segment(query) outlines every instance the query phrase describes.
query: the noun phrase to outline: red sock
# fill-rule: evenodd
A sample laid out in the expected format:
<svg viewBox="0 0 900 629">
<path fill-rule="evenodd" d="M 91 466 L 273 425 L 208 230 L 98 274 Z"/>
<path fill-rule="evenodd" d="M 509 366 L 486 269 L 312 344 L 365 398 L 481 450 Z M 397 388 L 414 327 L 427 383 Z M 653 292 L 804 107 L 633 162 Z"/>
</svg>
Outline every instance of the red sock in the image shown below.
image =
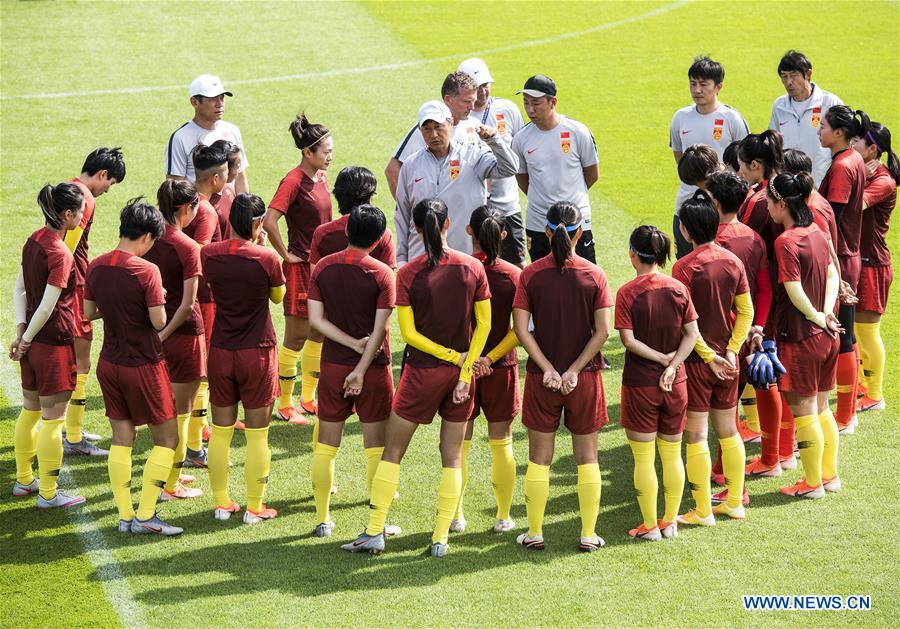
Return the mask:
<svg viewBox="0 0 900 629">
<path fill-rule="evenodd" d="M 780 459 L 786 459 L 794 456 L 795 430 L 795 419 L 789 406 L 782 396 L 782 410 L 780 422 L 780 432 L 778 448 Z"/>
<path fill-rule="evenodd" d="M 761 434 L 761 462 L 770 467 L 779 464 L 779 432 L 783 406 L 781 396 L 776 386 L 772 386 L 766 389 L 756 389 L 756 396 Z"/>
<path fill-rule="evenodd" d="M 837 364 L 837 406 L 835 417 L 839 426 L 845 426 L 850 423 L 855 412 L 856 390 L 858 375 L 858 360 L 854 352 L 839 353 Z"/>
</svg>

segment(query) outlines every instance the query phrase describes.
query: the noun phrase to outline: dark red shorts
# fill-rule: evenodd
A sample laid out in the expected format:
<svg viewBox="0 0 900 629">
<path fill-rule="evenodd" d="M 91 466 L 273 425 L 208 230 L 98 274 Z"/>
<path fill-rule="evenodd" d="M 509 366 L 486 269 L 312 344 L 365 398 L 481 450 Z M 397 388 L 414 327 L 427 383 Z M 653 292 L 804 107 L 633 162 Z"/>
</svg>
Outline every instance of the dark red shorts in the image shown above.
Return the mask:
<svg viewBox="0 0 900 629">
<path fill-rule="evenodd" d="M 176 412 L 174 395 L 169 378 L 166 362 L 150 363 L 134 367 L 123 366 L 111 363 L 101 358 L 97 368 L 97 376 L 104 399 L 107 417 L 112 420 L 126 420 L 135 425 L 159 425 L 176 418 Z"/>
<path fill-rule="evenodd" d="M 841 279 L 849 284 L 852 289 L 856 292 L 859 281 L 861 272 L 861 259 L 858 254 L 855 256 L 848 256 L 838 255 L 838 260 L 840 268 Z"/>
<path fill-rule="evenodd" d="M 384 421 L 389 418 L 393 397 L 393 377 L 390 364 L 380 365 L 371 365 L 364 375 L 363 386 L 360 395 L 353 397 L 344 397 L 343 390 L 344 379 L 353 371 L 355 365 L 347 365 L 322 361 L 320 367 L 320 377 L 317 390 L 318 408 L 318 416 L 322 421 L 343 422 L 355 412 L 363 423 Z"/>
<path fill-rule="evenodd" d="M 635 432 L 648 433 L 657 432 L 668 435 L 676 435 L 682 433 L 685 425 L 688 400 L 687 380 L 672 385 L 672 390 L 668 392 L 662 390 L 657 386 L 635 386 L 621 385 L 621 396 L 620 423 L 622 427 Z"/>
<path fill-rule="evenodd" d="M 215 302 L 201 302 L 199 304 L 203 321 L 206 355 L 208 356 L 210 352 L 210 344 L 212 336 L 213 325 L 215 320 L 216 306 Z"/>
<path fill-rule="evenodd" d="M 859 301 L 856 305 L 856 311 L 870 311 L 884 314 L 888 300 L 889 291 L 893 277 L 891 264 L 881 266 L 863 266 L 856 292 Z"/>
<path fill-rule="evenodd" d="M 51 345 L 34 342 L 20 361 L 22 386 L 25 391 L 37 391 L 39 396 L 49 396 L 57 393 L 74 390 L 77 376 L 74 345 Z"/>
<path fill-rule="evenodd" d="M 406 364 L 403 370 L 393 402 L 393 412 L 404 419 L 419 424 L 431 424 L 436 413 L 440 413 L 442 420 L 454 422 L 467 422 L 474 407 L 474 396 L 470 395 L 468 399 L 461 404 L 454 404 L 453 399 L 453 392 L 459 380 L 460 369 L 453 365 L 443 365 L 431 368 L 419 368 Z"/>
<path fill-rule="evenodd" d="M 476 379 L 474 383 L 475 394 L 473 411 L 469 420 L 474 420 L 482 411 L 488 422 L 504 422 L 512 420 L 519 411 L 521 406 L 521 402 L 519 390 L 519 377 L 518 364 L 504 367 L 494 367 L 491 375 Z"/>
<path fill-rule="evenodd" d="M 700 362 L 684 362 L 687 378 L 688 410 L 695 412 L 706 412 L 711 409 L 720 410 L 726 410 L 736 406 L 739 398 L 739 378 L 726 381 L 719 380 L 712 372 L 706 363 Z"/>
<path fill-rule="evenodd" d="M 608 419 L 602 377 L 599 371 L 583 371 L 579 374 L 577 387 L 567 396 L 543 387 L 543 374 L 526 373 L 522 414 L 522 422 L 527 428 L 541 432 L 551 433 L 558 430 L 561 418 L 564 418 L 564 424 L 572 434 L 589 434 L 599 430 L 608 423 Z"/>
<path fill-rule="evenodd" d="M 241 402 L 245 409 L 265 408 L 271 405 L 279 393 L 277 347 L 267 347 L 232 350 L 214 347 L 210 349 L 208 377 L 211 404 L 218 407 L 229 407 Z"/>
<path fill-rule="evenodd" d="M 283 302 L 285 316 L 295 316 L 308 319 L 308 313 L 307 300 L 311 274 L 311 266 L 308 262 L 292 263 L 283 262 L 283 270 L 286 280 L 286 292 Z"/>
<path fill-rule="evenodd" d="M 197 381 L 207 376 L 206 344 L 203 335 L 198 336 L 186 334 L 171 334 L 163 343 L 163 349 L 169 374 L 170 381 L 174 383 L 187 383 Z"/>
<path fill-rule="evenodd" d="M 75 337 L 85 339 L 89 341 L 93 340 L 93 327 L 92 322 L 85 319 L 83 314 L 84 294 L 84 285 L 76 285 L 74 295 L 74 301 L 73 306 L 75 318 Z"/>
<path fill-rule="evenodd" d="M 780 391 L 806 397 L 816 396 L 820 392 L 829 392 L 835 387 L 839 346 L 839 339 L 835 339 L 823 332 L 812 336 L 799 342 L 781 342 L 778 346 L 779 357 L 787 371 L 778 382 Z"/>
</svg>

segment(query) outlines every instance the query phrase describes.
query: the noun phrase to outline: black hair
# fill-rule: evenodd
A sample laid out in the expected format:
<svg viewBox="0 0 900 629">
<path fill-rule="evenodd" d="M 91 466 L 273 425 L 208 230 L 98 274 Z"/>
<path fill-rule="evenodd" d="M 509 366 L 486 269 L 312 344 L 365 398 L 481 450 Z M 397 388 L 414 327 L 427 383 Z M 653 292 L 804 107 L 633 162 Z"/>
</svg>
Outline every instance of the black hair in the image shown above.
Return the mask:
<svg viewBox="0 0 900 629">
<path fill-rule="evenodd" d="M 237 144 L 221 138 L 210 145 L 222 150 L 226 153 L 229 170 L 238 168 L 241 162 L 240 157 L 242 152 L 240 148 Z"/>
<path fill-rule="evenodd" d="M 690 236 L 694 244 L 701 245 L 714 241 L 717 234 L 719 223 L 719 216 L 711 196 L 705 190 L 697 190 L 694 195 L 683 202 L 678 213 L 680 223 Z"/>
<path fill-rule="evenodd" d="M 195 184 L 186 180 L 176 180 L 166 179 L 159 187 L 157 193 L 157 199 L 159 211 L 169 224 L 175 224 L 175 215 L 179 207 L 188 204 L 196 203 L 199 199 Z"/>
<path fill-rule="evenodd" d="M 475 90 L 479 87 L 475 80 L 467 73 L 460 71 L 456 71 L 447 75 L 441 87 L 441 96 L 456 96 L 462 89 L 471 90 Z"/>
<path fill-rule="evenodd" d="M 207 146 L 199 144 L 191 152 L 197 179 L 205 179 L 208 171 L 220 167 L 228 162 L 228 154 L 222 147 L 213 145 Z"/>
<path fill-rule="evenodd" d="M 348 214 L 356 206 L 369 203 L 376 191 L 377 180 L 373 173 L 365 167 L 357 166 L 350 166 L 342 169 L 337 175 L 332 191 L 338 203 L 339 212 L 342 216 Z"/>
<path fill-rule="evenodd" d="M 740 144 L 740 140 L 734 140 L 727 146 L 723 152 L 722 161 L 725 165 L 729 166 L 733 171 L 738 172 L 739 168 L 738 153 Z"/>
<path fill-rule="evenodd" d="M 814 181 L 810 173 L 804 172 L 799 174 L 783 173 L 778 175 L 770 181 L 766 192 L 768 197 L 775 201 L 783 200 L 789 211 L 796 225 L 803 227 L 810 225 L 813 221 L 813 215 L 806 202 L 814 187 Z"/>
<path fill-rule="evenodd" d="M 700 80 L 711 80 L 717 85 L 724 82 L 725 74 L 723 66 L 706 55 L 702 55 L 695 58 L 688 71 L 688 75 L 689 79 Z"/>
<path fill-rule="evenodd" d="M 644 263 L 664 266 L 670 258 L 671 241 L 669 236 L 654 226 L 643 225 L 634 229 L 629 240 L 630 248 Z"/>
<path fill-rule="evenodd" d="M 696 144 L 687 147 L 677 165 L 678 175 L 682 182 L 688 185 L 695 185 L 707 179 L 709 175 L 717 170 L 720 164 L 718 154 L 710 146 L 703 144 Z"/>
<path fill-rule="evenodd" d="M 793 50 L 789 50 L 782 57 L 778 65 L 777 71 L 779 75 L 783 72 L 798 72 L 805 75 L 812 70 L 812 64 L 806 55 L 799 51 Z"/>
<path fill-rule="evenodd" d="M 349 245 L 363 249 L 367 249 L 379 241 L 387 228 L 386 218 L 381 209 L 369 204 L 361 204 L 354 207 L 349 214 L 347 226 L 347 233 Z"/>
<path fill-rule="evenodd" d="M 765 180 L 770 178 L 783 170 L 783 137 L 780 132 L 769 129 L 760 134 L 750 134 L 741 140 L 738 151 L 740 161 L 749 164 L 754 160 L 760 162 L 763 166 Z"/>
<path fill-rule="evenodd" d="M 42 210 L 46 224 L 53 229 L 58 230 L 64 226 L 63 215 L 67 210 L 76 214 L 84 201 L 83 191 L 76 184 L 66 182 L 54 186 L 47 184 L 39 191 L 37 202 Z"/>
<path fill-rule="evenodd" d="M 134 241 L 149 233 L 154 241 L 159 238 L 165 233 L 165 220 L 161 213 L 152 205 L 146 202 L 143 197 L 137 197 L 128 201 L 120 213 L 120 222 L 119 237 Z"/>
<path fill-rule="evenodd" d="M 843 130 L 845 139 L 849 142 L 852 138 L 863 137 L 871 130 L 871 124 L 868 115 L 862 110 L 853 110 L 849 107 L 845 105 L 835 105 L 828 109 L 825 114 L 825 118 L 832 130 Z"/>
<path fill-rule="evenodd" d="M 428 268 L 436 266 L 444 255 L 442 235 L 443 228 L 448 216 L 448 209 L 444 201 L 437 198 L 430 198 L 419 201 L 413 209 L 413 221 L 416 227 L 421 230 L 421 235 L 428 259 Z"/>
<path fill-rule="evenodd" d="M 264 202 L 259 196 L 248 193 L 239 193 L 232 202 L 229 219 L 233 232 L 245 240 L 252 239 L 253 223 L 262 219 L 266 213 L 266 207 Z"/>
<path fill-rule="evenodd" d="M 550 249 L 557 267 L 563 268 L 571 256 L 574 245 L 572 239 L 578 230 L 569 231 L 572 227 L 581 226 L 582 215 L 577 206 L 570 202 L 562 201 L 553 204 L 548 210 L 546 220 L 549 225 L 555 225 L 550 238 Z"/>
<path fill-rule="evenodd" d="M 93 175 L 102 170 L 106 170 L 108 178 L 114 178 L 117 183 L 121 183 L 124 179 L 126 175 L 126 169 L 123 155 L 121 151 L 121 147 L 107 148 L 109 147 L 102 147 L 94 150 L 87 156 L 81 170 L 81 172 Z"/>
<path fill-rule="evenodd" d="M 748 183 L 741 177 L 737 173 L 723 170 L 711 174 L 706 181 L 705 190 L 720 204 L 722 213 L 727 214 L 733 214 L 737 212 L 746 198 L 749 187 Z"/>
<path fill-rule="evenodd" d="M 502 237 L 505 227 L 505 222 L 499 210 L 483 205 L 476 208 L 470 217 L 469 226 L 478 243 L 481 250 L 486 255 L 486 264 L 493 265 L 500 256 Z"/>
<path fill-rule="evenodd" d="M 797 175 L 802 172 L 812 173 L 812 160 L 806 153 L 799 149 L 791 148 L 785 150 L 783 154 L 783 171 L 789 173 Z"/>
<path fill-rule="evenodd" d="M 862 138 L 868 146 L 875 146 L 877 150 L 878 159 L 883 153 L 887 153 L 887 168 L 896 183 L 900 183 L 900 162 L 896 153 L 892 150 L 891 143 L 891 134 L 888 128 L 880 123 L 876 122 L 870 122 L 870 128 Z"/>
<path fill-rule="evenodd" d="M 294 141 L 296 147 L 302 151 L 309 148 L 315 151 L 314 147 L 324 138 L 331 134 L 329 130 L 325 125 L 310 123 L 306 117 L 304 112 L 301 111 L 289 125 L 289 129 Z"/>
</svg>

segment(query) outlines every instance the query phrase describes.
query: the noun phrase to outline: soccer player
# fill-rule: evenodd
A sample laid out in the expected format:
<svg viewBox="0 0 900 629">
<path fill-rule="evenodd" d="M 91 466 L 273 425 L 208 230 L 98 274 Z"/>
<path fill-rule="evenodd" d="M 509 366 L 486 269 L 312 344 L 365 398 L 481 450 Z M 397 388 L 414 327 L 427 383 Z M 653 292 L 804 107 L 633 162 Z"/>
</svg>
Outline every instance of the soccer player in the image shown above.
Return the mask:
<svg viewBox="0 0 900 629">
<path fill-rule="evenodd" d="M 333 140 L 327 127 L 309 122 L 301 111 L 290 125 L 290 131 L 296 146 L 302 153 L 301 162 L 283 178 L 269 205 L 264 226 L 272 245 L 282 258 L 284 272 L 287 282 L 287 292 L 284 300 L 285 332 L 278 359 L 279 365 L 280 395 L 275 416 L 294 425 L 306 425 L 310 422 L 302 413 L 317 414 L 317 407 L 314 397 L 319 377 L 319 367 L 323 337 L 309 325 L 307 303 L 311 266 L 309 259 L 310 242 L 317 227 L 332 220 L 332 205 L 325 172 L 331 163 L 333 150 Z M 297 359 L 302 363 L 300 409 L 294 407 L 293 390 L 297 374 Z M 278 224 L 283 215 L 288 225 L 288 246 L 284 244 Z"/>
<path fill-rule="evenodd" d="M 641 525 L 629 531 L 631 538 L 656 541 L 677 536 L 677 518 L 685 480 L 684 464 L 681 457 L 681 444 L 688 398 L 684 360 L 692 352 L 699 337 L 696 314 L 689 293 L 683 284 L 661 273 L 660 268 L 669 260 L 671 244 L 668 236 L 655 227 L 644 225 L 635 229 L 630 236 L 629 259 L 638 277 L 621 286 L 616 296 L 615 323 L 626 351 L 621 390 L 621 424 L 625 431 L 634 459 L 634 484 L 643 521 Z M 655 467 L 655 447 L 659 449 L 663 472 L 665 513 L 657 520 L 658 482 Z"/>
<path fill-rule="evenodd" d="M 837 224 L 831 204 L 814 188 L 810 195 L 805 201 L 812 212 L 814 222 L 828 239 L 831 246 L 832 259 L 838 269 L 838 259 L 834 246 L 838 238 Z M 808 155 L 799 149 L 788 149 L 783 152 L 784 162 L 784 172 L 796 175 L 803 173 L 812 174 L 812 161 Z"/>
<path fill-rule="evenodd" d="M 396 300 L 401 334 L 406 342 L 405 363 L 386 428 L 385 448 L 373 478 L 370 494 L 370 514 L 366 530 L 358 539 L 341 547 L 347 551 L 379 553 L 384 549 L 384 525 L 399 482 L 400 463 L 418 426 L 430 423 L 438 411 L 442 419 L 440 442 L 442 473 L 438 493 L 437 513 L 430 551 L 432 557 L 442 557 L 449 552 L 448 532 L 461 492 L 461 466 L 462 446 L 468 420 L 474 407 L 471 385 L 474 363 L 480 355 L 488 336 L 491 320 L 489 287 L 483 265 L 473 258 L 448 248 L 449 210 L 441 199 L 425 199 L 414 208 L 413 219 L 425 246 L 425 252 L 400 269 L 397 276 Z"/>
<path fill-rule="evenodd" d="M 735 423 L 738 399 L 739 371 L 738 356 L 753 323 L 753 308 L 746 273 L 741 259 L 715 242 L 719 225 L 719 216 L 709 195 L 703 191 L 698 191 L 680 207 L 679 218 L 683 238 L 692 245 L 693 251 L 676 262 L 671 275 L 687 288 L 698 315 L 697 324 L 701 336 L 696 342 L 694 351 L 686 360 L 688 402 L 685 435 L 687 444 L 686 469 L 696 507 L 677 518 L 680 524 L 711 526 L 715 524 L 715 513 L 742 520 L 745 516 L 742 503 L 744 479 L 745 449 Z M 726 499 L 713 508 L 711 503 L 710 478 L 711 464 L 707 442 L 707 421 L 712 422 L 720 446 L 727 493 Z"/>
<path fill-rule="evenodd" d="M 144 259 L 156 265 L 160 273 L 165 294 L 166 326 L 159 332 L 171 384 L 175 397 L 178 437 L 173 466 L 161 495 L 162 501 L 199 497 L 203 490 L 186 487 L 180 478 L 188 445 L 188 430 L 194 403 L 201 379 L 207 376 L 207 354 L 203 320 L 197 298 L 199 279 L 201 275 L 200 251 L 197 244 L 182 231 L 195 219 L 200 201 L 200 197 L 194 184 L 188 181 L 166 179 L 157 190 L 158 207 L 166 222 L 165 233 L 145 255 Z"/>
<path fill-rule="evenodd" d="M 233 184 L 239 172 L 241 161 L 242 151 L 237 144 L 224 140 L 217 140 L 210 145 L 223 151 L 227 154 L 228 172 L 226 180 L 227 185 L 218 193 L 214 195 L 209 199 L 215 210 L 218 217 L 220 233 L 223 240 L 231 239 L 231 228 L 229 220 L 230 208 L 236 195 Z"/>
<path fill-rule="evenodd" d="M 81 190 L 85 200 L 85 208 L 81 223 L 74 229 L 65 234 L 65 243 L 75 257 L 76 280 L 75 299 L 73 309 L 75 317 L 75 338 L 74 343 L 77 367 L 76 385 L 66 413 L 66 427 L 63 433 L 64 455 L 107 455 L 108 451 L 98 448 L 93 442 L 99 439 L 99 435 L 83 432 L 83 425 L 86 406 L 86 384 L 90 366 L 90 351 L 93 334 L 92 324 L 83 318 L 83 297 L 85 277 L 89 261 L 88 254 L 88 240 L 94 216 L 96 198 L 108 191 L 111 186 L 124 180 L 126 171 L 123 156 L 119 148 L 102 147 L 91 152 L 86 158 L 80 175 L 72 180 Z"/>
<path fill-rule="evenodd" d="M 527 266 L 521 275 L 513 305 L 514 330 L 529 356 L 524 391 L 522 423 L 528 429 L 529 462 L 525 479 L 526 508 L 529 528 L 515 540 L 528 549 L 541 550 L 545 548 L 542 527 L 549 492 L 549 473 L 554 451 L 555 438 L 561 419 L 572 435 L 573 452 L 578 471 L 577 489 L 581 516 L 581 533 L 578 550 L 591 553 L 604 545 L 604 540 L 595 533 L 601 493 L 601 476 L 597 458 L 597 433 L 608 421 L 601 372 L 601 350 L 609 334 L 611 297 L 603 270 L 573 253 L 584 231 L 584 215 L 582 209 L 574 203 L 558 202 L 548 208 L 544 230 L 552 253 Z"/>
<path fill-rule="evenodd" d="M 175 402 L 158 333 L 166 324 L 165 295 L 158 267 L 142 258 L 165 233 L 165 221 L 157 209 L 139 198 L 128 202 L 120 216 L 119 242 L 116 249 L 94 258 L 88 269 L 85 292 L 85 317 L 91 320 L 102 317 L 104 321 L 104 340 L 97 369 L 97 374 L 112 432 L 112 443 L 108 460 L 108 469 L 112 492 L 119 516 L 118 532 L 169 536 L 181 534 L 184 529 L 165 523 L 155 512 L 157 500 L 174 464 L 174 450 L 178 441 Z M 131 495 L 132 473 L 132 450 L 138 426 L 148 425 L 154 445 L 145 463 L 138 507 L 135 512 Z"/>
<path fill-rule="evenodd" d="M 308 302 L 311 325 L 325 336 L 319 386 L 319 427 L 313 453 L 311 474 L 316 510 L 316 537 L 330 537 L 335 525 L 330 516 L 330 498 L 334 480 L 334 468 L 346 419 L 355 412 L 362 426 L 367 490 L 371 489 L 371 482 L 385 447 L 385 430 L 393 396 L 393 381 L 388 333 L 388 321 L 395 302 L 394 277 L 390 267 L 371 255 L 386 230 L 386 218 L 381 210 L 368 204 L 354 206 L 345 221 L 348 246 L 343 250 L 326 256 L 316 263 L 311 278 Z"/>
<path fill-rule="evenodd" d="M 259 196 L 241 193 L 234 200 L 229 217 L 233 238 L 206 246 L 200 252 L 204 274 L 209 282 L 217 304 L 217 313 L 213 327 L 209 359 L 209 377 L 213 427 L 209 443 L 208 467 L 215 506 L 214 515 L 215 520 L 226 520 L 241 507 L 230 498 L 228 491 L 229 451 L 237 420 L 237 406 L 240 401 L 244 408 L 246 441 L 245 477 L 247 504 L 243 519 L 249 525 L 276 517 L 277 511 L 262 504 L 270 472 L 271 452 L 268 445 L 269 424 L 273 403 L 278 394 L 276 338 L 267 302 L 279 303 L 285 295 L 285 280 L 277 253 L 262 246 L 262 226 L 266 211 L 265 204 Z"/>
<path fill-rule="evenodd" d="M 731 172 L 738 173 L 740 166 L 739 167 L 738 153 L 740 141 L 736 140 L 730 143 L 723 151 L 721 160 L 726 170 L 730 170 Z"/>
<path fill-rule="evenodd" d="M 711 174 L 722 169 L 722 165 L 716 152 L 706 144 L 694 144 L 686 148 L 678 164 L 678 171 L 679 177 L 683 184 L 691 186 L 692 190 L 705 187 L 705 183 Z M 687 254 L 690 250 L 683 252 L 682 256 Z"/>
<path fill-rule="evenodd" d="M 76 384 L 76 363 L 74 340 L 76 319 L 73 310 L 76 282 L 75 259 L 62 240 L 68 230 L 76 229 L 81 223 L 86 202 L 81 189 L 73 183 L 62 183 L 56 186 L 46 185 L 39 193 L 37 201 L 43 212 L 45 226 L 32 234 L 25 243 L 13 295 L 16 320 L 16 337 L 9 350 L 10 359 L 20 362 L 23 403 L 15 428 L 14 447 L 17 472 L 12 494 L 20 497 L 39 492 L 37 506 L 41 508 L 74 506 L 85 502 L 84 496 L 71 496 L 58 489 L 57 482 L 63 455 L 61 436 L 66 408 Z M 39 480 L 33 477 L 32 462 L 37 453 Z"/>
<path fill-rule="evenodd" d="M 862 381 L 865 386 L 864 394 L 857 403 L 857 412 L 872 410 L 883 410 L 885 406 L 882 389 L 885 360 L 885 351 L 879 328 L 887 303 L 892 277 L 891 257 L 886 240 L 891 214 L 896 204 L 897 185 L 900 181 L 900 161 L 891 147 L 891 135 L 889 129 L 880 123 L 872 122 L 868 132 L 854 141 L 853 147 L 866 162 L 867 177 L 863 200 L 864 209 L 860 250 L 862 266 L 857 292 L 855 331 L 862 361 Z M 880 161 L 883 154 L 887 156 L 887 166 Z"/>
<path fill-rule="evenodd" d="M 811 82 L 812 64 L 804 53 L 794 50 L 788 50 L 780 60 L 777 71 L 786 92 L 774 101 L 768 129 L 780 132 L 784 138 L 784 148 L 789 149 L 798 149 L 804 152 L 811 158 L 813 165 L 812 173 L 816 186 L 820 184 L 831 162 L 831 152 L 820 145 L 818 134 L 822 119 L 832 106 L 843 104 L 840 98 L 822 89 Z"/>
<path fill-rule="evenodd" d="M 678 110 L 673 117 L 670 127 L 670 144 L 676 164 L 679 164 L 687 148 L 695 144 L 704 144 L 712 148 L 721 162 L 725 150 L 732 142 L 744 138 L 750 131 L 742 115 L 736 110 L 718 101 L 718 95 L 724 83 L 725 71 L 721 64 L 705 56 L 696 57 L 688 71 L 690 94 L 695 104 Z M 676 198 L 673 228 L 678 258 L 691 252 L 690 246 L 682 240 L 678 224 L 678 212 L 682 204 L 696 190 L 696 186 L 685 182 L 683 177 Z"/>
<path fill-rule="evenodd" d="M 840 491 L 840 481 L 837 474 L 838 429 L 828 403 L 828 395 L 834 385 L 837 369 L 839 320 L 834 314 L 840 279 L 829 255 L 825 236 L 813 223 L 812 214 L 805 202 L 815 184 L 809 174 L 794 175 L 785 173 L 772 178 L 767 187 L 767 200 L 773 220 L 785 229 L 774 243 L 778 268 L 777 327 L 781 358 L 787 370 L 779 384 L 795 420 L 796 434 L 804 476 L 797 484 L 779 489 L 785 495 L 810 499 L 823 498 L 826 491 Z"/>
</svg>

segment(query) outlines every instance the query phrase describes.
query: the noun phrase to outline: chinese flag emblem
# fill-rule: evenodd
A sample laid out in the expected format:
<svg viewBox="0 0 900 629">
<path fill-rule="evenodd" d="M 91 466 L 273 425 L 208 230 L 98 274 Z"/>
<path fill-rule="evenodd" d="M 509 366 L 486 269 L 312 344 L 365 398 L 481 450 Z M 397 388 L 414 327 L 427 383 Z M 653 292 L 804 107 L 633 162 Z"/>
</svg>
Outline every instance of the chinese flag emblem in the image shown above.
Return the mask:
<svg viewBox="0 0 900 629">
<path fill-rule="evenodd" d="M 450 160 L 450 176 L 451 180 L 455 180 L 458 178 L 460 171 L 460 162 L 457 158 L 456 160 Z"/>
<path fill-rule="evenodd" d="M 820 124 L 821 116 L 821 107 L 815 107 L 812 109 L 811 120 L 811 126 L 814 128 L 818 128 Z"/>
<path fill-rule="evenodd" d="M 723 133 L 724 119 L 714 119 L 713 139 L 717 141 L 721 140 Z"/>
<path fill-rule="evenodd" d="M 560 141 L 561 149 L 564 154 L 569 154 L 571 151 L 571 145 L 570 132 L 564 131 L 566 132 L 560 132 Z"/>
<path fill-rule="evenodd" d="M 504 114 L 496 114 L 497 126 L 498 135 L 504 136 L 506 132 L 506 123 Z"/>
</svg>

